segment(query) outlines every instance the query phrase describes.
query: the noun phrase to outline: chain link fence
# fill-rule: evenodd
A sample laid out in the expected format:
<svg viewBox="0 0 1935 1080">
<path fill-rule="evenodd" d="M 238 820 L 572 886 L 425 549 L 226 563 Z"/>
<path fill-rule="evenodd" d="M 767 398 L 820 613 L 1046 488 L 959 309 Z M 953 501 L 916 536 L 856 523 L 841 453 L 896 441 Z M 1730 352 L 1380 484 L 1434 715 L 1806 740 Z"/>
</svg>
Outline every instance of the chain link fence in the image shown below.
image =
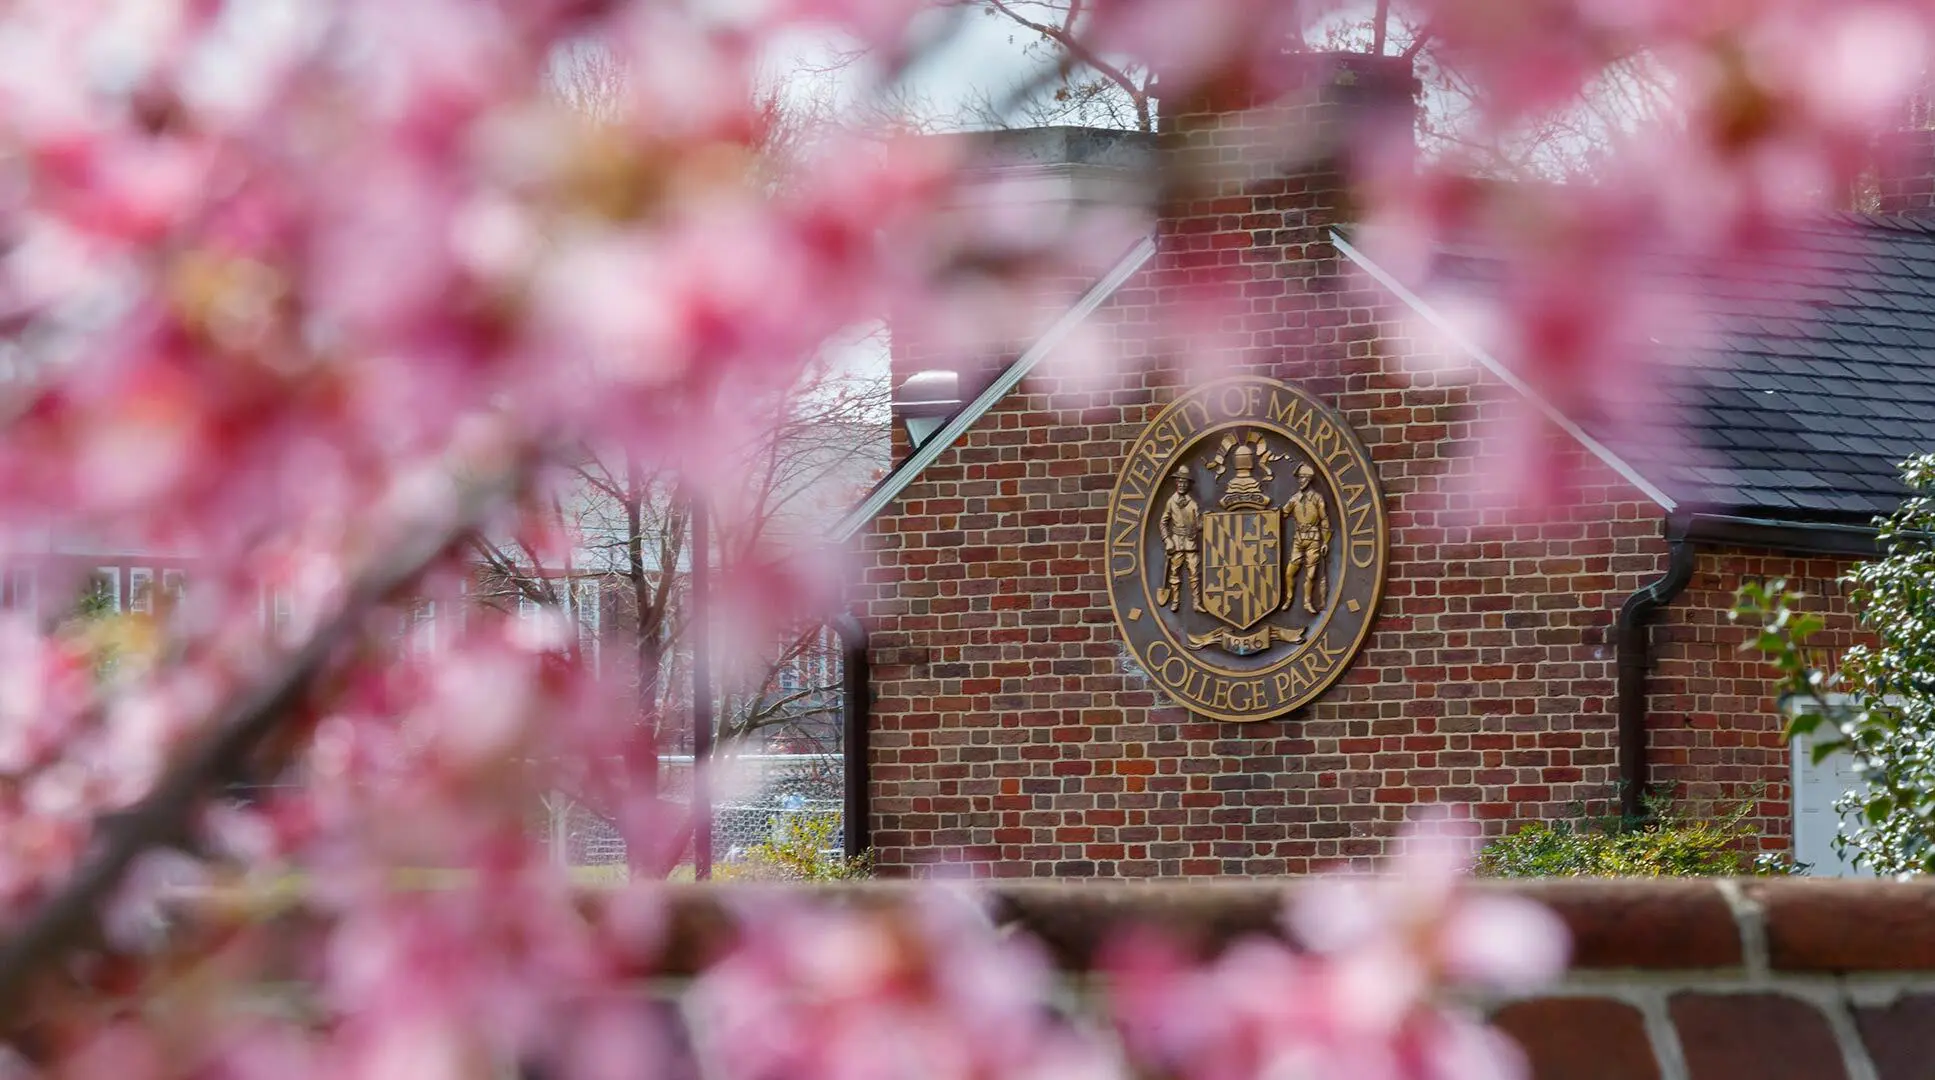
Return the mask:
<svg viewBox="0 0 1935 1080">
<path fill-rule="evenodd" d="M 830 816 L 836 821 L 835 836 L 839 838 L 843 805 L 844 762 L 840 754 L 744 754 L 718 758 L 713 767 L 713 862 L 733 862 L 754 846 L 781 838 L 794 820 L 808 816 Z M 625 843 L 615 824 L 572 799 L 552 795 L 543 806 L 545 844 L 555 862 L 575 867 L 621 868 L 626 865 Z M 688 755 L 661 756 L 660 773 L 663 795 L 668 801 L 685 802 L 690 794 L 694 758 Z"/>
</svg>

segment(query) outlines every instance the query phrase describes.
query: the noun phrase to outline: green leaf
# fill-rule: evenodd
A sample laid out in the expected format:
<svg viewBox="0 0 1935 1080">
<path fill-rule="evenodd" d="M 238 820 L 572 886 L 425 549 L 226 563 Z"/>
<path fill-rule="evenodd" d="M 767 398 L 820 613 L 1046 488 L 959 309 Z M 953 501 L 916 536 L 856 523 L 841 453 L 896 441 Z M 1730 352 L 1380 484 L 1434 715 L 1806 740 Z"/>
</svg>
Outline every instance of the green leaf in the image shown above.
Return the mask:
<svg viewBox="0 0 1935 1080">
<path fill-rule="evenodd" d="M 1811 757 L 1812 763 L 1817 765 L 1834 754 L 1848 748 L 1850 744 L 1846 740 L 1836 739 L 1814 743 L 1811 748 Z"/>
<path fill-rule="evenodd" d="M 1818 711 L 1807 711 L 1795 715 L 1787 726 L 1785 733 L 1785 739 L 1790 742 L 1796 737 L 1809 735 L 1819 728 L 1824 720 L 1824 716 Z"/>
</svg>

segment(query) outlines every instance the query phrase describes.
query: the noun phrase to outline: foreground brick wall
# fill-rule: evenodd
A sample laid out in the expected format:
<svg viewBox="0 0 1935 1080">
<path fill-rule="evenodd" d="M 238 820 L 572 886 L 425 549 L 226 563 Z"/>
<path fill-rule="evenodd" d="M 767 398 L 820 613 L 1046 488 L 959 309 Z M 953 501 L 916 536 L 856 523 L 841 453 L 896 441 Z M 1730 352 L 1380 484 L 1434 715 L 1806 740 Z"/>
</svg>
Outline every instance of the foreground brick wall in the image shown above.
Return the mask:
<svg viewBox="0 0 1935 1080">
<path fill-rule="evenodd" d="M 1538 1078 L 1645 1078 L 1707 1080 L 1806 1078 L 1813 1080 L 1907 1080 L 1935 1075 L 1935 889 L 1919 884 L 1747 879 L 1715 882 L 1539 883 L 1525 888 L 1556 906 L 1572 928 L 1579 953 L 1576 969 L 1556 992 L 1499 1006 L 1493 1020 L 1526 1047 Z"/>
<path fill-rule="evenodd" d="M 1484 883 L 1538 900 L 1559 914 L 1573 940 L 1573 967 L 1561 983 L 1527 997 L 1477 1003 L 1526 1050 L 1536 1080 L 1918 1080 L 1935 1075 L 1935 884 L 1784 879 L 1572 880 Z M 1153 928 L 1212 954 L 1249 935 L 1280 935 L 1278 919 L 1296 887 L 1252 882 L 1135 887 L 1023 883 L 992 887 L 984 894 L 990 918 L 1006 930 L 1035 937 L 1065 973 L 1090 972 L 1102 946 L 1132 927 Z M 701 887 L 676 891 L 671 912 L 672 968 L 700 968 L 732 940 L 737 913 L 757 909 L 732 903 L 733 890 Z M 815 893 L 834 903 L 892 908 L 908 899 L 905 887 L 878 884 L 824 888 Z"/>
</svg>

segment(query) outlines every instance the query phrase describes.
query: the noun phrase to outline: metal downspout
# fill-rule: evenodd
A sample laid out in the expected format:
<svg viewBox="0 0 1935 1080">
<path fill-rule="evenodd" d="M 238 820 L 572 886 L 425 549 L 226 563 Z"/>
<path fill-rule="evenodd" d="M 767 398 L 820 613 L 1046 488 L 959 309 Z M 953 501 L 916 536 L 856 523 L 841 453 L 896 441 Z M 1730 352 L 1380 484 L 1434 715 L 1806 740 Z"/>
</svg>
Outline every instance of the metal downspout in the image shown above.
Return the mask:
<svg viewBox="0 0 1935 1080">
<path fill-rule="evenodd" d="M 1648 777 L 1646 721 L 1648 712 L 1648 676 L 1652 661 L 1650 626 L 1654 617 L 1683 591 L 1692 578 L 1695 560 L 1695 545 L 1681 530 L 1669 528 L 1669 565 L 1664 575 L 1631 594 L 1620 607 L 1614 626 L 1617 675 L 1616 692 L 1618 759 L 1622 816 L 1629 821 L 1644 817 Z"/>
<path fill-rule="evenodd" d="M 843 644 L 842 672 L 843 774 L 843 852 L 850 857 L 859 855 L 870 848 L 870 795 L 868 739 L 870 723 L 870 686 L 867 629 L 853 614 L 843 614 L 830 621 Z"/>
</svg>

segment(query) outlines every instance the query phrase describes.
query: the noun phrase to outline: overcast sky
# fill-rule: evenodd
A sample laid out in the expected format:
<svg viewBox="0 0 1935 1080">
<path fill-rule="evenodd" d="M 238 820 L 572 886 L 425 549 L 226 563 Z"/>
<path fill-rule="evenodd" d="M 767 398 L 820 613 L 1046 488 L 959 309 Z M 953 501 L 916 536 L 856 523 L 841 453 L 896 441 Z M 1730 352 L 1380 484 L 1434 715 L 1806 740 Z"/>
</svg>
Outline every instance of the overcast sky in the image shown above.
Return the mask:
<svg viewBox="0 0 1935 1080">
<path fill-rule="evenodd" d="M 983 9 L 957 8 L 933 15 L 936 34 L 943 42 L 909 72 L 903 84 L 907 97 L 918 106 L 926 119 L 958 116 L 979 98 L 1000 98 L 1048 60 L 1045 56 L 1029 56 L 1024 49 L 1032 35 L 1007 19 L 989 16 Z M 838 50 L 826 37 L 802 35 L 788 40 L 765 65 L 774 80 L 809 94 L 833 85 L 850 104 L 871 72 L 863 63 L 833 74 L 820 73 Z"/>
<path fill-rule="evenodd" d="M 1025 32 L 1008 20 L 990 17 L 977 10 L 957 10 L 944 47 L 934 51 L 906 76 L 905 90 L 928 118 L 958 116 L 979 99 L 1000 97 L 1019 84 L 1043 62 L 1024 53 Z M 824 38 L 802 36 L 766 63 L 773 79 L 808 95 L 831 85 L 846 99 L 856 95 L 870 72 L 859 64 L 830 74 L 821 72 L 838 50 Z M 884 377 L 889 369 L 886 337 L 863 328 L 828 345 L 828 355 L 850 373 Z"/>
</svg>

